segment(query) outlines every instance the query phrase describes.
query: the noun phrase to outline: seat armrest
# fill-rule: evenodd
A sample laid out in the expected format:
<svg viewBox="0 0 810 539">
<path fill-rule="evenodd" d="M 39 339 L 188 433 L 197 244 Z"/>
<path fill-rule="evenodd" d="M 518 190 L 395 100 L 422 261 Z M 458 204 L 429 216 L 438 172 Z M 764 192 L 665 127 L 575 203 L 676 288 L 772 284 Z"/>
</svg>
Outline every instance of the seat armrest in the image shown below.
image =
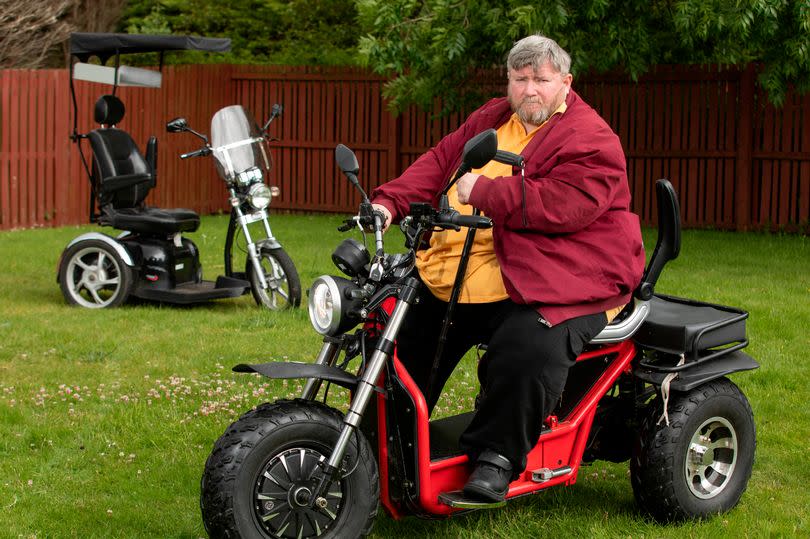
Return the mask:
<svg viewBox="0 0 810 539">
<path fill-rule="evenodd" d="M 140 184 L 150 184 L 153 180 L 152 174 L 144 173 L 138 173 L 136 174 L 131 174 L 108 177 L 103 179 L 101 183 L 101 194 L 108 194 Z"/>
<path fill-rule="evenodd" d="M 151 136 L 147 142 L 145 159 L 151 171 L 152 177 L 152 182 L 150 187 L 154 188 L 156 186 L 157 168 L 157 139 L 155 136 Z"/>
</svg>

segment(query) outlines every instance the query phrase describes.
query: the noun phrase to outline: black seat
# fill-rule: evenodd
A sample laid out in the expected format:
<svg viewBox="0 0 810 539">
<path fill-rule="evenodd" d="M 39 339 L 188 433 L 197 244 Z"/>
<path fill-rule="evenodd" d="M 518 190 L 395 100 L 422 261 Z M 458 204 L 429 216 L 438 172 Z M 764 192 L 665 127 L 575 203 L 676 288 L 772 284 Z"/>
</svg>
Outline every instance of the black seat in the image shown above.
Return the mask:
<svg viewBox="0 0 810 539">
<path fill-rule="evenodd" d="M 95 121 L 103 126 L 88 133 L 93 155 L 93 184 L 100 211 L 98 223 L 118 229 L 147 234 L 170 234 L 195 231 L 199 226 L 200 219 L 197 213 L 188 209 L 166 209 L 145 207 L 144 201 L 148 193 L 156 184 L 157 153 L 155 136 L 149 140 L 146 160 L 129 134 L 114 126 L 123 118 L 125 111 L 124 105 L 116 96 L 104 95 L 95 104 Z"/>
<path fill-rule="evenodd" d="M 662 295 L 657 295 L 651 299 L 652 306 L 650 314 L 634 337 L 635 342 L 643 347 L 662 351 L 673 354 L 690 354 L 696 357 L 698 353 L 717 347 L 739 342 L 746 342 L 746 323 L 747 313 L 730 307 L 709 304 L 688 299 Z"/>
</svg>

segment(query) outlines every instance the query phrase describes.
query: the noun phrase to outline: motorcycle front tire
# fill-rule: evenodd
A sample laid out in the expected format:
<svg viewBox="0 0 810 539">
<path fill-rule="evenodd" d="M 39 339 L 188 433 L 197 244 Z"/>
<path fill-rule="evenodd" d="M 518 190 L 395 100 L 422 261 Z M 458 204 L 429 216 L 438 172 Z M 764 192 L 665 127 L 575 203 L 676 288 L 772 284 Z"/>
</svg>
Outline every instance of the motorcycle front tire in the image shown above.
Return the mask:
<svg viewBox="0 0 810 539">
<path fill-rule="evenodd" d="M 263 245 L 257 246 L 261 265 L 265 273 L 265 279 L 277 284 L 276 288 L 263 289 L 249 256 L 246 262 L 246 276 L 251 285 L 251 292 L 257 304 L 273 310 L 280 310 L 299 307 L 301 299 L 301 286 L 299 276 L 294 264 L 288 254 L 280 247 L 273 248 Z M 277 283 L 274 274 L 278 269 L 280 276 Z"/>
<path fill-rule="evenodd" d="M 215 444 L 206 464 L 201 483 L 201 509 L 205 527 L 210 537 L 273 538 L 277 537 L 336 538 L 364 537 L 370 533 L 379 505 L 379 472 L 368 442 L 361 433 L 351 439 L 342 464 L 342 479 L 330 485 L 320 503 L 311 508 L 305 503 L 306 495 L 314 484 L 313 475 L 322 459 L 328 459 L 343 428 L 342 413 L 321 403 L 297 399 L 264 404 L 244 415 L 230 426 Z"/>
</svg>

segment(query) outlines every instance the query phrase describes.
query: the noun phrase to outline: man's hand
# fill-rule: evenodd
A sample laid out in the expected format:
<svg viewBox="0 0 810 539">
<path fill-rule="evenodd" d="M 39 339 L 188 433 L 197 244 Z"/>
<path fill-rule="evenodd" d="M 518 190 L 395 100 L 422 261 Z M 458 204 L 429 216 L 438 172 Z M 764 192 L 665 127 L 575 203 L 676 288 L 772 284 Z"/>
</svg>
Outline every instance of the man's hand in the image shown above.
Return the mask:
<svg viewBox="0 0 810 539">
<path fill-rule="evenodd" d="M 461 204 L 468 204 L 470 195 L 473 188 L 480 175 L 468 172 L 461 177 L 456 184 L 458 199 Z"/>
<path fill-rule="evenodd" d="M 389 210 L 384 206 L 380 204 L 372 204 L 373 209 L 380 212 L 384 215 L 383 232 L 387 230 L 390 225 L 392 220 L 392 216 Z"/>
</svg>

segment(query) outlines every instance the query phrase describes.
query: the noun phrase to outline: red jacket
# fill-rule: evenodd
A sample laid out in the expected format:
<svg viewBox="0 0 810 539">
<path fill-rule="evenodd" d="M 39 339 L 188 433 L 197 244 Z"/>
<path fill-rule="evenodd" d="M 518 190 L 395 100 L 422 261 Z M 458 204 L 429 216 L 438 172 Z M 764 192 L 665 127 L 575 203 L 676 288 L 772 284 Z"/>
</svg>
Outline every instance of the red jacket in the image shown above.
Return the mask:
<svg viewBox="0 0 810 539">
<path fill-rule="evenodd" d="M 638 216 L 630 212 L 630 195 L 626 171 L 626 161 L 619 139 L 601 117 L 572 90 L 566 99 L 567 111 L 552 117 L 522 151 L 525 162 L 525 197 L 527 224 L 523 222 L 523 193 L 520 175 L 494 178 L 479 177 L 470 196 L 470 203 L 494 220 L 493 234 L 495 250 L 507 291 L 515 303 L 532 305 L 552 325 L 574 317 L 605 311 L 628 302 L 643 273 L 645 259 Z M 396 221 L 407 215 L 410 202 L 437 202 L 437 196 L 459 165 L 464 143 L 483 130 L 498 127 L 508 120 L 512 111 L 505 97 L 490 101 L 470 115 L 464 124 L 419 158 L 399 177 L 374 190 L 372 200 L 387 207 Z"/>
</svg>

